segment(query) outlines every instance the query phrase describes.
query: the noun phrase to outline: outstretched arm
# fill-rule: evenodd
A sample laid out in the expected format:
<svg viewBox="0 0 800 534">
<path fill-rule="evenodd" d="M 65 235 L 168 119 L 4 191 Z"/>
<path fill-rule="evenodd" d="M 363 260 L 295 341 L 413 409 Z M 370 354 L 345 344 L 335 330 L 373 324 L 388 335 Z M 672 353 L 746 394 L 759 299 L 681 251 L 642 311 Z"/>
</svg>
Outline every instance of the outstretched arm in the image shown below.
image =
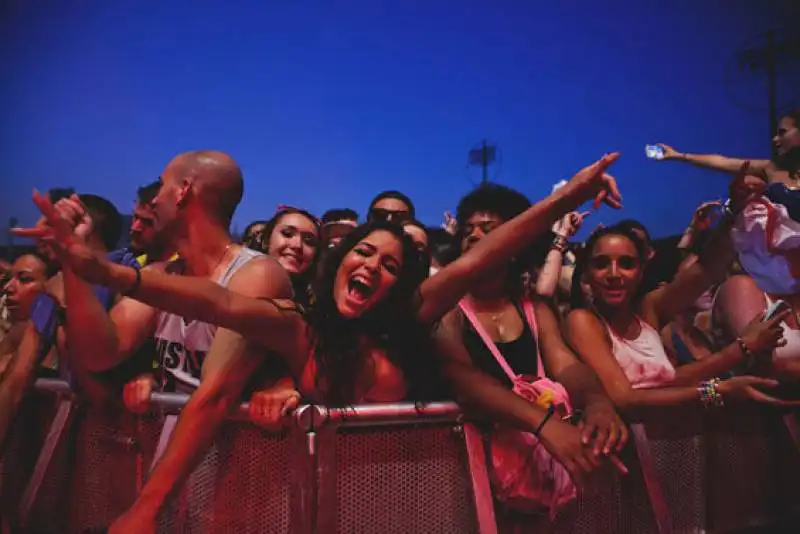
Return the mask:
<svg viewBox="0 0 800 534">
<path fill-rule="evenodd" d="M 523 251 L 540 236 L 551 228 L 554 222 L 567 213 L 594 197 L 597 203 L 605 201 L 614 207 L 619 207 L 621 198 L 614 179 L 604 172 L 620 155 L 616 153 L 607 156 L 577 173 L 566 185 L 513 219 L 503 224 L 482 239 L 468 252 L 444 268 L 436 275 L 425 280 L 420 287 L 421 305 L 419 316 L 423 322 L 434 322 L 454 307 L 461 298 L 479 281 L 498 268 L 506 264 Z"/>
<path fill-rule="evenodd" d="M 304 322 L 291 298 L 254 297 L 227 289 L 207 279 L 195 277 L 168 275 L 145 270 L 139 272 L 135 269 L 118 265 L 106 264 L 98 282 L 120 291 L 131 290 L 131 298 L 157 308 L 186 318 L 213 324 L 237 332 L 252 342 L 283 355 L 296 353 L 298 344 L 306 339 Z M 236 274 L 248 280 L 266 280 L 284 287 L 290 287 L 288 275 L 272 258 L 265 257 L 251 260 Z"/>
<path fill-rule="evenodd" d="M 769 180 L 769 172 L 773 164 L 769 159 L 759 159 L 737 158 L 714 154 L 693 154 L 680 152 L 668 145 L 662 143 L 658 145 L 664 150 L 664 156 L 663 161 L 682 161 L 698 167 L 715 171 L 727 173 L 734 173 L 738 171 L 744 163 L 749 161 L 751 165 L 750 169 L 752 173 L 760 177 L 765 180 Z"/>
</svg>

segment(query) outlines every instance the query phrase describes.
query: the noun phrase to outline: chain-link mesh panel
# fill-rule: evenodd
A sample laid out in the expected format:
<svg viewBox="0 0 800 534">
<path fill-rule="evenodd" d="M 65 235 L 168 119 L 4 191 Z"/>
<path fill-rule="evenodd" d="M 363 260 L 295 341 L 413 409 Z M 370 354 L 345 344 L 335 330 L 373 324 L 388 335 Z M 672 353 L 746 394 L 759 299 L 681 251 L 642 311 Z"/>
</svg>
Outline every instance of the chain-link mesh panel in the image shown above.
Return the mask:
<svg viewBox="0 0 800 534">
<path fill-rule="evenodd" d="M 687 534 L 704 532 L 706 520 L 705 515 L 705 453 L 703 437 L 698 435 L 665 439 L 651 439 L 650 444 L 653 460 L 660 484 L 664 493 L 671 524 L 674 532 Z"/>
<path fill-rule="evenodd" d="M 796 448 L 792 447 L 779 414 L 763 411 L 749 412 L 732 414 L 720 414 L 711 420 L 711 429 L 707 459 L 709 472 L 708 497 L 710 523 L 714 531 L 726 531 L 759 525 L 771 525 L 781 520 L 787 513 L 792 504 L 797 505 L 798 460 Z"/>
<path fill-rule="evenodd" d="M 631 443 L 620 457 L 629 470 L 629 475 L 620 476 L 616 470 L 610 466 L 604 468 L 587 479 L 586 484 L 579 492 L 577 502 L 559 513 L 551 530 L 559 534 L 590 534 L 603 533 L 626 534 L 653 533 L 657 530 L 642 473 L 634 450 Z"/>
<path fill-rule="evenodd" d="M 155 445 L 144 442 L 152 439 L 153 432 L 141 432 L 142 425 L 139 418 L 125 411 L 111 411 L 88 410 L 80 422 L 76 434 L 71 513 L 70 525 L 76 531 L 105 526 L 128 509 L 135 500 L 143 474 L 148 468 L 144 452 L 153 449 Z"/>
<path fill-rule="evenodd" d="M 588 479 L 586 485 L 579 491 L 577 500 L 561 509 L 553 522 L 546 516 L 527 515 L 506 510 L 500 505 L 496 506 L 499 534 L 596 534 L 600 533 L 627 534 L 648 534 L 657 532 L 642 475 L 634 457 L 628 457 L 624 460 L 631 473 L 622 478 L 609 468 L 598 472 Z"/>
<path fill-rule="evenodd" d="M 452 426 L 436 426 L 426 425 L 421 427 L 397 428 L 342 429 L 336 436 L 337 516 L 337 532 L 367 534 L 452 533 L 467 534 L 476 531 L 474 506 L 472 501 L 471 486 L 461 432 L 455 432 Z"/>
<path fill-rule="evenodd" d="M 23 493 L 32 473 L 57 408 L 57 397 L 50 392 L 33 392 L 24 398 L 19 407 L 0 458 L 0 514 L 4 513 L 14 517 Z"/>
<path fill-rule="evenodd" d="M 168 504 L 160 519 L 159 532 L 166 534 L 187 533 L 286 534 L 290 528 L 289 502 L 290 492 L 289 438 L 285 435 L 270 435 L 250 425 L 226 423 L 203 461 L 194 471 L 181 493 Z"/>
<path fill-rule="evenodd" d="M 68 524 L 71 506 L 71 490 L 74 485 L 74 454 L 75 450 L 74 437 L 76 426 L 80 424 L 80 413 L 76 415 L 64 429 L 57 446 L 54 450 L 47 470 L 36 495 L 36 499 L 28 517 L 28 525 L 33 532 L 44 534 L 60 534 L 65 532 Z"/>
<path fill-rule="evenodd" d="M 649 423 L 645 425 L 652 459 L 666 503 L 673 532 L 687 534 L 704 532 L 706 525 L 706 481 L 705 412 L 698 410 L 670 409 L 657 410 L 651 409 Z"/>
<path fill-rule="evenodd" d="M 136 480 L 147 471 L 161 425 L 157 417 L 144 419 L 125 413 L 101 413 L 81 409 L 64 435 L 54 453 L 39 490 L 28 520 L 29 529 L 39 533 L 79 533 L 86 529 L 108 525 L 132 504 L 140 485 Z"/>
</svg>

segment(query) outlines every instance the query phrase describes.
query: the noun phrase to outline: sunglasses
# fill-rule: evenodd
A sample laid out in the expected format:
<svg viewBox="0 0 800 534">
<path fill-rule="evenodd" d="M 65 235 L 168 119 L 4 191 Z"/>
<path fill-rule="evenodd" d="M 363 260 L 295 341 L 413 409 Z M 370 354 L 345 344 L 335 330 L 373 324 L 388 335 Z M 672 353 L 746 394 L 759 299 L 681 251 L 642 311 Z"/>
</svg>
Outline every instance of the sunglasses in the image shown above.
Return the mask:
<svg viewBox="0 0 800 534">
<path fill-rule="evenodd" d="M 411 214 L 407 211 L 403 211 L 389 210 L 381 208 L 374 208 L 369 211 L 369 218 L 372 222 L 377 220 L 393 222 L 403 222 L 411 219 Z"/>
</svg>

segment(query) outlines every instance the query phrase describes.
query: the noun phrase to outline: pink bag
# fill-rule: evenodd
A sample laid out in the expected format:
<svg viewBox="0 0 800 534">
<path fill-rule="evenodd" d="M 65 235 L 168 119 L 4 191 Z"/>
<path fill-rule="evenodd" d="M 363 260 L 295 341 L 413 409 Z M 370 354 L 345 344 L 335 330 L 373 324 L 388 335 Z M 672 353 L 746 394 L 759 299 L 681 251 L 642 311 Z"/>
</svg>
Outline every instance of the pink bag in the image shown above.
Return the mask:
<svg viewBox="0 0 800 534">
<path fill-rule="evenodd" d="M 526 432 L 504 426 L 497 425 L 489 438 L 488 452 L 491 457 L 491 481 L 495 497 L 509 508 L 529 513 L 548 512 L 552 520 L 559 509 L 576 498 L 576 487 L 565 467 L 557 461 L 532 432 Z M 537 377 L 533 380 L 514 373 L 486 331 L 479 322 L 467 300 L 463 299 L 459 304 L 461 309 L 508 377 L 512 380 L 514 393 L 531 402 L 546 408 L 552 404 L 558 407 L 556 415 L 570 415 L 572 411 L 567 392 L 562 385 L 546 378 L 539 348 L 537 325 L 532 303 L 527 297 L 523 302 L 524 315 L 537 342 Z"/>
</svg>

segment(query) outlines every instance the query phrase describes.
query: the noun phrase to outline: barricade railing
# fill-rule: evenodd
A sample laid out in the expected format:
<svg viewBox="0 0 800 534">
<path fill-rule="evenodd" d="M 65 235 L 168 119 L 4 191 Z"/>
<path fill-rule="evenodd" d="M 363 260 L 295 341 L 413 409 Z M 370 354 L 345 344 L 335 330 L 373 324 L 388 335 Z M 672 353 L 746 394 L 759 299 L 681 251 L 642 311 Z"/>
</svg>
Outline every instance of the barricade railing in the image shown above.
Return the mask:
<svg viewBox="0 0 800 534">
<path fill-rule="evenodd" d="M 515 516 L 494 503 L 491 494 L 483 435 L 477 426 L 463 421 L 457 404 L 444 402 L 417 406 L 405 403 L 365 405 L 340 410 L 310 405 L 300 406 L 286 431 L 271 434 L 243 421 L 249 407 L 241 405 L 182 489 L 164 508 L 159 525 L 159 532 L 392 533 L 490 533 L 513 528 L 515 532 L 661 532 L 728 532 L 747 527 L 773 525 L 800 501 L 797 496 L 798 453 L 792 430 L 774 410 L 675 413 L 632 425 L 632 443 L 622 456 L 631 473 L 624 478 L 609 469 L 552 523 Z M 39 423 L 36 437 L 27 436 L 33 427 L 17 420 L 14 430 L 28 458 L 20 463 L 8 456 L 21 453 L 10 448 L 0 463 L 0 493 L 7 504 L 10 490 L 21 492 L 13 501 L 21 528 L 37 533 L 78 532 L 107 525 L 132 504 L 150 470 L 163 453 L 188 396 L 155 392 L 151 399 L 154 411 L 146 416 L 135 416 L 115 407 L 89 408 L 78 404 L 64 381 L 38 380 L 34 398 L 50 395 L 47 424 Z"/>
</svg>

